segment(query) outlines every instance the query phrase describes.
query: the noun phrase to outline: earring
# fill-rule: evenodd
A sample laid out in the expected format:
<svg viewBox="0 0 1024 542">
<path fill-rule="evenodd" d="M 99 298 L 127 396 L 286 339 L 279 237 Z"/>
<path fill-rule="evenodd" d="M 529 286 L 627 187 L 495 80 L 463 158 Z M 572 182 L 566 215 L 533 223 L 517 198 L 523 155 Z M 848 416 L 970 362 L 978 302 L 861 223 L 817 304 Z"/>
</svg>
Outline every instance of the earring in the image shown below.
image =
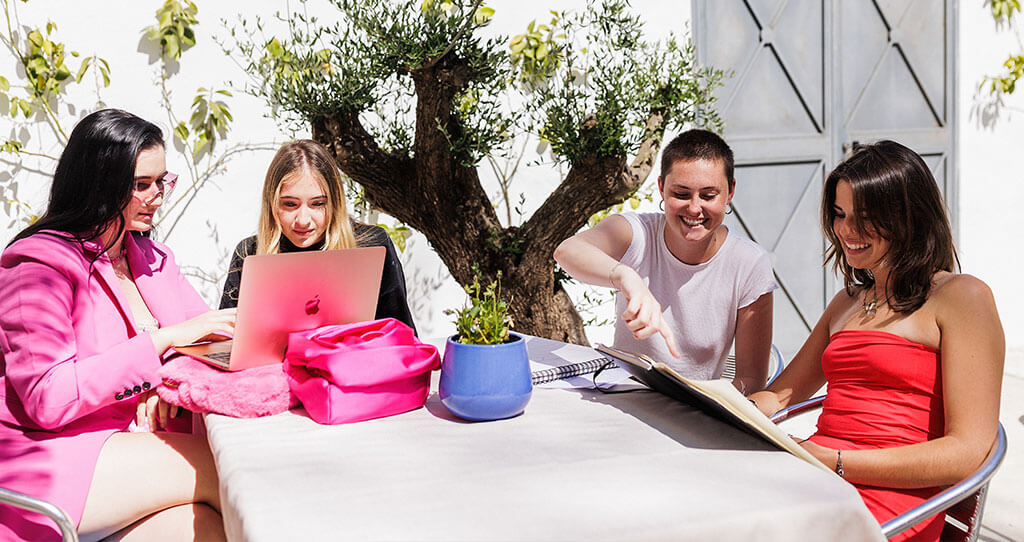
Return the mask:
<svg viewBox="0 0 1024 542">
<path fill-rule="evenodd" d="M 733 213 L 734 209 L 731 203 L 729 203 L 725 212 L 725 214 L 727 214 L 728 215 Z"/>
<path fill-rule="evenodd" d="M 659 206 L 660 210 L 664 212 L 665 210 L 665 201 L 666 200 L 662 199 L 659 204 Z"/>
</svg>

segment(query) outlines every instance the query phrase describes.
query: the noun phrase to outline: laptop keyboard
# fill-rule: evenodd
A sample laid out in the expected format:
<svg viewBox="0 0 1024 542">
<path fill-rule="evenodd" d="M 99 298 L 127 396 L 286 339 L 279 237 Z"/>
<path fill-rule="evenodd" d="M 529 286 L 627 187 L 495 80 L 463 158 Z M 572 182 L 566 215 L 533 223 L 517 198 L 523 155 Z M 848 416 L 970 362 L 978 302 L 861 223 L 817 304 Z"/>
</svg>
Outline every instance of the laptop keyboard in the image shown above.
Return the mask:
<svg viewBox="0 0 1024 542">
<path fill-rule="evenodd" d="M 204 357 L 216 362 L 223 367 L 228 367 L 230 355 L 230 351 L 221 351 L 219 352 L 214 352 L 206 354 Z"/>
</svg>

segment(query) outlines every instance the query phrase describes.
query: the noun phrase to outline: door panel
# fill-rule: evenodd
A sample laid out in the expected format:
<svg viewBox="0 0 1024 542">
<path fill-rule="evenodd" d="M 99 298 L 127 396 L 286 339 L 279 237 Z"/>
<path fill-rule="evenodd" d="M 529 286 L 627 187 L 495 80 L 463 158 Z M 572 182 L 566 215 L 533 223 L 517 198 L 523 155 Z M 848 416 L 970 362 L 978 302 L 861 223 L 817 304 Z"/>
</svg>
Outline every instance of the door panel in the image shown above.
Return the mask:
<svg viewBox="0 0 1024 542">
<path fill-rule="evenodd" d="M 955 42 L 953 0 L 693 0 L 693 33 L 699 61 L 734 73 L 719 92 L 718 110 L 725 122 L 724 135 L 736 154 L 737 189 L 733 211 L 725 223 L 735 231 L 749 236 L 771 253 L 780 288 L 775 297 L 774 343 L 791 359 L 840 284 L 830 269 L 823 268 L 824 240 L 820 231 L 820 201 L 822 181 L 853 143 L 892 138 L 921 153 L 933 171 L 950 209 L 956 209 L 956 191 L 952 91 Z"/>
</svg>

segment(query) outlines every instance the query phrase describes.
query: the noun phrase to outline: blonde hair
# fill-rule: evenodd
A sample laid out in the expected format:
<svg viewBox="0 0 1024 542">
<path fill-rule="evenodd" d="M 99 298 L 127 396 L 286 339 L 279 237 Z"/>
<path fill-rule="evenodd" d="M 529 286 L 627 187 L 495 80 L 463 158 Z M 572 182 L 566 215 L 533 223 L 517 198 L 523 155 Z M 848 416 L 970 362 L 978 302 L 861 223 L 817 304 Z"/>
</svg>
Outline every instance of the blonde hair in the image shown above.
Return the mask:
<svg viewBox="0 0 1024 542">
<path fill-rule="evenodd" d="M 279 253 L 282 230 L 277 214 L 282 185 L 304 170 L 309 172 L 317 180 L 327 197 L 326 225 L 322 250 L 349 248 L 357 246 L 352 223 L 348 215 L 341 176 L 337 164 L 324 147 L 313 140 L 297 140 L 281 145 L 268 168 L 262 193 L 262 202 L 257 234 L 257 254 L 270 254 Z"/>
</svg>

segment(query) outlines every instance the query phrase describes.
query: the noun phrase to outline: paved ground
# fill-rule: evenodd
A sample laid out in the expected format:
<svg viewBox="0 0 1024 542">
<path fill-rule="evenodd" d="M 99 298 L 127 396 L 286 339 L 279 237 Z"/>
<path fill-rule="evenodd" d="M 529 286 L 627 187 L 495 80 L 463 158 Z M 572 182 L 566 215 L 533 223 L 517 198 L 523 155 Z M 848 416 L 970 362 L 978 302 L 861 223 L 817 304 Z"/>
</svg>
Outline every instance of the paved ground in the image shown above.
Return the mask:
<svg viewBox="0 0 1024 542">
<path fill-rule="evenodd" d="M 1003 384 L 1000 418 L 1007 434 L 1008 446 L 1006 458 L 991 483 L 979 540 L 1003 542 L 1008 541 L 1024 542 L 1024 350 L 1008 353 Z"/>
</svg>

